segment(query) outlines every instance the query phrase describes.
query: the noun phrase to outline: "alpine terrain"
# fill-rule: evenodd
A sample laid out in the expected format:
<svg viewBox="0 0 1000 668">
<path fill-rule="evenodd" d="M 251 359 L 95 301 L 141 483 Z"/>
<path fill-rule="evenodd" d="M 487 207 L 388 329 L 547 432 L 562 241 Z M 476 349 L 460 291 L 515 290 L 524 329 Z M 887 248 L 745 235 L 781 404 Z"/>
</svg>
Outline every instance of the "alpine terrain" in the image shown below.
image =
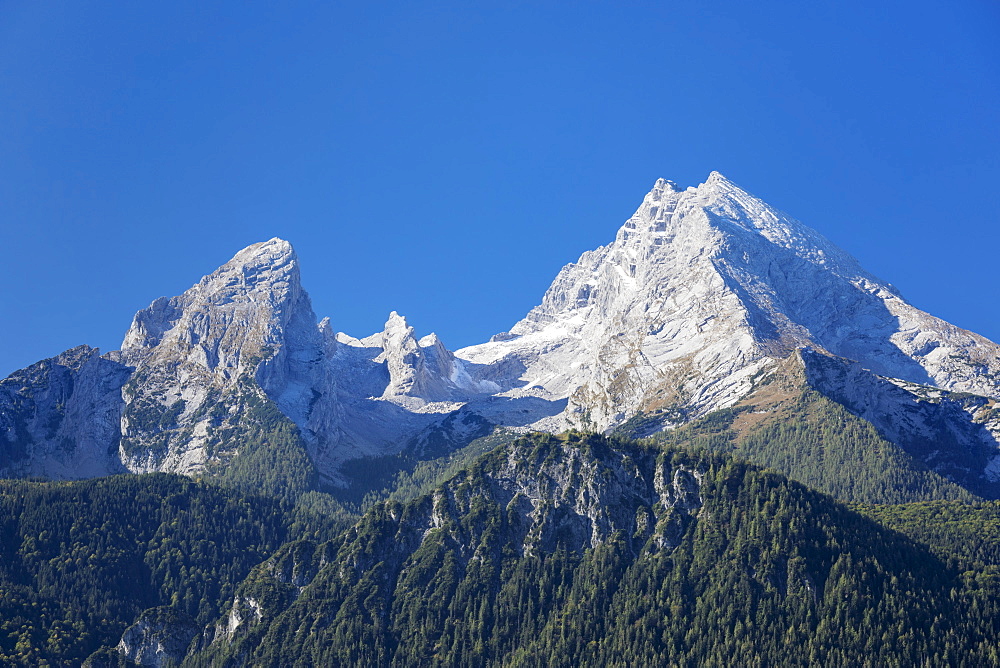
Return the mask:
<svg viewBox="0 0 1000 668">
<path fill-rule="evenodd" d="M 517 431 L 578 429 L 648 436 L 734 406 L 743 411 L 743 422 L 762 422 L 788 408 L 789 385 L 819 393 L 869 425 L 910 463 L 988 497 L 1000 496 L 1000 346 L 920 311 L 822 236 L 713 172 L 704 184 L 684 189 L 660 179 L 609 245 L 588 252 L 561 270 L 539 305 L 509 330 L 485 343 L 452 352 L 433 334 L 418 339 L 404 317 L 391 312 L 383 331 L 360 339 L 335 330 L 330 318 L 318 322 L 299 277 L 298 260 L 290 244 L 277 238 L 251 246 L 178 297 L 158 299 L 135 317 L 119 351 L 104 354 L 82 346 L 18 372 L 0 382 L 0 467 L 4 475 L 73 479 L 126 471 L 224 475 L 246 454 L 246 430 L 269 410 L 286 423 L 287 447 L 301 469 L 299 486 L 335 487 L 353 484 L 342 468 L 345 462 L 404 453 L 416 460 L 442 456 L 499 427 Z"/>
<path fill-rule="evenodd" d="M 561 269 L 541 301 L 522 320 L 482 344 L 451 351 L 434 333 L 419 338 L 403 316 L 391 311 L 382 331 L 359 338 L 336 330 L 336 317 L 318 320 L 300 278 L 299 260 L 289 243 L 277 238 L 249 246 L 179 296 L 159 298 L 136 314 L 118 352 L 78 346 L 0 380 L 0 530 L 0 664 L 31 666 L 635 666 L 832 666 L 1000 666 L 1000 345 L 920 311 L 821 235 L 713 173 L 701 186 L 684 188 L 660 179 L 611 242 Z"/>
</svg>

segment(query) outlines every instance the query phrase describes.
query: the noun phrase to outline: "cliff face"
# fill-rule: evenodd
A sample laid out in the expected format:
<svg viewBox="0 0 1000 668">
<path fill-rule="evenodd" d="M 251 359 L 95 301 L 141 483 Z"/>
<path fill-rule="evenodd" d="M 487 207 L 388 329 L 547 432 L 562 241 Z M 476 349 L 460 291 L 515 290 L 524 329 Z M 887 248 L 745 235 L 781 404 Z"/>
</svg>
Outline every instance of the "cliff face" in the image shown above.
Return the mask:
<svg viewBox="0 0 1000 668">
<path fill-rule="evenodd" d="M 308 436 L 312 410 L 317 403 L 335 412 L 336 404 L 316 401 L 320 397 L 330 398 L 334 394 L 323 361 L 324 343 L 307 295 L 300 285 L 298 261 L 289 243 L 276 239 L 249 247 L 180 296 L 155 300 L 150 307 L 137 313 L 123 343 L 120 359 L 135 369 L 123 392 L 121 459 L 134 472 L 159 471 L 190 473 L 202 469 L 210 457 L 213 430 L 240 421 L 239 411 L 247 397 L 264 394 Z"/>
<path fill-rule="evenodd" d="M 808 385 L 873 425 L 888 442 L 901 445 L 912 455 L 932 470 L 976 493 L 991 497 L 997 496 L 1000 477 L 1000 403 L 992 398 L 879 376 L 858 363 L 805 349 L 799 353 Z"/>
<path fill-rule="evenodd" d="M 458 351 L 457 356 L 475 362 L 510 396 L 529 394 L 570 400 L 565 412 L 536 426 L 556 429 L 574 425 L 606 430 L 639 413 L 672 406 L 694 416 L 731 405 L 752 390 L 754 380 L 801 347 L 813 347 L 853 361 L 880 375 L 990 397 L 1000 397 L 1000 346 L 907 305 L 892 286 L 865 272 L 854 259 L 814 231 L 749 194 L 716 172 L 703 185 L 685 190 L 660 179 L 611 244 L 583 254 L 577 262 L 563 268 L 541 301 L 523 320 L 491 342 Z M 498 374 L 493 369 L 503 361 L 509 372 Z"/>
<path fill-rule="evenodd" d="M 540 303 L 524 319 L 486 343 L 452 352 L 433 334 L 419 339 L 403 317 L 392 311 L 382 331 L 361 339 L 336 331 L 330 318 L 318 323 L 300 279 L 298 259 L 288 242 L 277 239 L 252 245 L 178 297 L 158 299 L 136 315 L 120 350 L 102 357 L 76 349 L 3 380 L 0 421 L 6 428 L 0 464 L 9 474 L 84 477 L 117 470 L 193 473 L 224 468 L 238 455 L 247 422 L 258 421 L 261 405 L 272 405 L 294 425 L 299 443 L 324 481 L 342 485 L 341 464 L 350 459 L 408 452 L 416 456 L 444 453 L 500 426 L 516 430 L 612 430 L 638 417 L 657 429 L 666 429 L 740 402 L 799 351 L 808 350 L 858 366 L 864 373 L 815 373 L 811 385 L 879 426 L 886 438 L 935 440 L 947 432 L 944 450 L 978 450 L 974 457 L 944 455 L 939 461 L 962 461 L 971 476 L 992 480 L 1000 469 L 1000 429 L 991 408 L 1000 397 L 1000 346 L 911 307 L 892 286 L 865 272 L 854 259 L 814 231 L 749 194 L 715 172 L 701 185 L 684 189 L 659 180 L 609 245 L 588 252 L 561 270 Z M 912 402 L 934 391 L 975 395 L 976 409 L 936 411 L 934 419 L 950 426 L 897 428 L 888 424 Z"/>
<path fill-rule="evenodd" d="M 158 668 L 178 665 L 188 651 L 189 646 L 200 630 L 194 620 L 187 617 L 168 607 L 146 610 L 136 622 L 125 631 L 117 647 L 120 655 L 140 666 Z"/>
<path fill-rule="evenodd" d="M 288 242 L 276 239 L 249 247 L 179 297 L 158 300 L 137 315 L 122 347 L 121 359 L 136 369 L 124 392 L 121 456 L 129 470 L 191 472 L 202 470 L 210 459 L 237 454 L 218 451 L 218 431 L 237 428 L 247 405 L 265 397 L 298 427 L 304 444 L 322 475 L 336 482 L 338 465 L 346 458 L 396 452 L 425 430 L 436 425 L 482 389 L 465 372 L 462 364 L 433 334 L 418 341 L 403 317 L 391 312 L 384 331 L 360 340 L 333 331 L 328 319 L 318 324 L 308 296 L 300 284 L 298 259 Z"/>
<path fill-rule="evenodd" d="M 124 405 L 120 390 L 132 371 L 120 363 L 101 357 L 96 349 L 80 346 L 15 373 L 0 382 L 0 473 L 6 477 L 41 476 L 58 479 L 74 479 L 95 477 L 124 471 L 117 458 L 117 446 L 120 436 L 120 421 Z"/>
</svg>

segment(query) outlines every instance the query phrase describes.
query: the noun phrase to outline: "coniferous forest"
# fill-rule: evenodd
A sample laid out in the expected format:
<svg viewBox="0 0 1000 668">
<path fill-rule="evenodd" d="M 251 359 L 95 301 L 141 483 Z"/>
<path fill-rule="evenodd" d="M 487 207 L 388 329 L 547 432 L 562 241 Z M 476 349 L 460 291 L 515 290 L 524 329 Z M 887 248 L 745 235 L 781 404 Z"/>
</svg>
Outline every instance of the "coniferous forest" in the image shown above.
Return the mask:
<svg viewBox="0 0 1000 668">
<path fill-rule="evenodd" d="M 486 453 L 395 478 L 408 493 L 372 503 L 360 517 L 324 492 L 308 492 L 297 503 L 170 475 L 119 476 L 70 484 L 6 480 L 0 488 L 3 557 L 0 563 L 0 661 L 11 665 L 128 665 L 114 649 L 124 633 L 136 643 L 181 642 L 175 664 L 195 666 L 428 666 L 733 665 L 831 666 L 996 665 L 1000 660 L 1000 510 L 995 502 L 962 500 L 850 506 L 771 471 L 702 449 L 571 432 L 500 440 Z M 438 482 L 425 482 L 437 470 Z"/>
<path fill-rule="evenodd" d="M 124 475 L 86 481 L 54 483 L 0 480 L 0 663 L 7 665 L 69 665 L 80 662 L 103 645 L 116 644 L 123 631 L 147 608 L 169 606 L 180 615 L 203 625 L 215 619 L 252 568 L 291 538 L 331 536 L 338 527 L 331 515 L 321 516 L 274 498 L 244 496 L 215 485 L 166 474 Z"/>
<path fill-rule="evenodd" d="M 287 546 L 243 584 L 242 600 L 268 601 L 259 622 L 189 661 L 223 665 L 228 657 L 246 656 L 252 665 L 622 665 L 732 665 L 736 656 L 740 665 L 989 665 L 997 662 L 998 583 L 992 566 L 960 547 L 968 535 L 944 530 L 922 537 L 890 529 L 828 497 L 773 473 L 728 458 L 640 446 L 595 436 L 554 437 L 543 434 L 494 451 L 430 495 L 406 504 L 375 505 L 354 528 L 329 543 L 300 542 Z M 510 460 L 524 462 L 524 476 L 550 478 L 587 473 L 599 482 L 584 486 L 591 495 L 640 492 L 622 488 L 623 475 L 638 475 L 655 489 L 657 480 L 699 479 L 697 496 L 682 502 L 663 492 L 649 506 L 635 496 L 625 502 L 633 521 L 616 529 L 612 510 L 597 511 L 591 530 L 608 532 L 594 543 L 579 531 L 577 510 L 587 503 L 574 493 L 535 509 L 534 522 L 521 513 L 523 499 L 509 490 Z M 293 574 L 308 582 L 298 595 L 287 583 L 281 597 L 272 591 Z M 985 521 L 981 510 L 970 522 Z"/>
</svg>

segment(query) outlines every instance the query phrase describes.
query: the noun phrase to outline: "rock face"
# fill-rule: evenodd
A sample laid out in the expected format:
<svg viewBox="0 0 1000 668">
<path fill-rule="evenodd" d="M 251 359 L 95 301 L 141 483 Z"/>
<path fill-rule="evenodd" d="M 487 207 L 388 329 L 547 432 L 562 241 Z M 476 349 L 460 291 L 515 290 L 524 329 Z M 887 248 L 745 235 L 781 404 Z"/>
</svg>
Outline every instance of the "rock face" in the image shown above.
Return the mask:
<svg viewBox="0 0 1000 668">
<path fill-rule="evenodd" d="M 262 403 L 270 402 L 297 426 L 303 447 L 326 482 L 340 484 L 339 469 L 344 460 L 409 450 L 418 456 L 443 453 L 499 426 L 557 431 L 572 427 L 606 432 L 637 416 L 654 416 L 662 429 L 736 403 L 798 351 L 808 350 L 855 365 L 856 371 L 833 373 L 821 363 L 807 376 L 820 389 L 895 438 L 938 438 L 926 421 L 944 420 L 958 447 L 998 449 L 1000 430 L 993 407 L 1000 396 L 1000 346 L 918 310 L 821 235 L 752 196 L 715 172 L 703 184 L 685 189 L 660 179 L 609 245 L 588 252 L 561 270 L 539 305 L 510 329 L 486 343 L 451 353 L 434 334 L 418 339 L 404 318 L 392 311 L 383 331 L 361 339 L 335 331 L 329 318 L 317 324 L 292 246 L 278 238 L 250 246 L 180 296 L 159 299 L 137 314 L 120 350 L 102 357 L 85 347 L 13 374 L 0 385 L 0 421 L 6 441 L 0 454 L 4 474 L 85 477 L 120 470 L 195 473 L 239 457 L 239 429 Z M 917 419 L 905 407 L 931 390 L 976 395 L 960 408 Z M 980 475 L 1000 477 L 1000 459 L 980 452 L 969 465 Z M 886 416 L 907 414 L 911 430 L 893 427 Z"/>
<path fill-rule="evenodd" d="M 463 407 L 470 399 L 488 396 L 497 387 L 486 381 L 474 381 L 466 369 L 467 363 L 455 357 L 434 334 L 417 339 L 404 317 L 392 311 L 382 332 L 360 339 L 341 333 L 334 333 L 328 318 L 319 324 L 326 342 L 324 363 L 333 382 L 337 412 L 332 415 L 319 401 L 315 410 L 329 418 L 310 427 L 317 446 L 315 452 L 320 471 L 336 480 L 336 469 L 345 459 L 394 453 L 406 447 L 421 448 L 433 433 L 456 446 L 489 432 L 490 428 L 482 419 L 469 417 Z"/>
<path fill-rule="evenodd" d="M 906 449 L 929 468 L 973 491 L 988 496 L 997 496 L 996 484 L 1000 479 L 1000 454 L 997 449 L 1000 441 L 1000 404 L 994 399 L 964 392 L 951 392 L 940 388 L 877 375 L 856 362 L 823 354 L 804 348 L 799 355 L 809 385 L 871 423 L 887 441 L 905 445 Z"/>
<path fill-rule="evenodd" d="M 137 313 L 123 343 L 120 360 L 136 369 L 123 391 L 125 408 L 122 419 L 121 459 L 130 470 L 191 473 L 204 467 L 212 428 L 225 421 L 240 419 L 230 411 L 241 395 L 261 390 L 276 403 L 282 412 L 308 433 L 312 409 L 318 396 L 331 395 L 330 382 L 323 361 L 324 344 L 308 296 L 300 285 L 298 259 L 288 242 L 276 239 L 248 247 L 179 297 L 157 299 L 148 308 Z"/>
<path fill-rule="evenodd" d="M 503 362 L 511 373 L 489 375 L 507 394 L 570 398 L 565 413 L 537 425 L 554 429 L 577 426 L 607 429 L 642 411 L 681 406 L 696 415 L 733 404 L 752 389 L 754 380 L 801 346 L 814 347 L 857 362 L 879 375 L 992 397 L 1000 396 L 1000 346 L 907 305 L 894 288 L 867 273 L 849 256 L 817 233 L 740 189 L 715 171 L 703 185 L 682 190 L 669 181 L 659 180 L 610 245 L 588 252 L 560 272 L 539 305 L 509 331 L 488 343 L 461 350 L 456 355 L 489 369 Z"/>
<path fill-rule="evenodd" d="M 121 387 L 130 375 L 130 368 L 100 356 L 97 349 L 81 346 L 17 372 L 0 382 L 0 474 L 7 477 L 40 476 L 58 479 L 73 479 L 95 477 L 123 471 L 116 458 L 123 405 Z"/>
<path fill-rule="evenodd" d="M 160 667 L 178 665 L 185 655 L 191 642 L 200 631 L 194 620 L 168 607 L 146 610 L 136 622 L 126 630 L 117 648 L 122 656 L 140 666 Z"/>
</svg>

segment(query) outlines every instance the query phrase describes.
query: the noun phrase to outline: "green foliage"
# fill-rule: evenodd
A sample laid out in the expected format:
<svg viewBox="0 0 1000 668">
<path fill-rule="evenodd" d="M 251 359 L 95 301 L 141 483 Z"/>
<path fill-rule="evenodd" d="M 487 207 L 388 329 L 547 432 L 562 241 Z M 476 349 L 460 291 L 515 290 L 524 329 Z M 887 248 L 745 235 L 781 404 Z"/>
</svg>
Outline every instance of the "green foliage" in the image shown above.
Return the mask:
<svg viewBox="0 0 1000 668">
<path fill-rule="evenodd" d="M 220 484 L 251 494 L 264 494 L 294 501 L 304 493 L 317 487 L 318 475 L 302 441 L 298 427 L 280 412 L 274 402 L 259 393 L 247 392 L 240 400 L 242 404 L 241 418 L 238 424 L 220 426 L 214 430 L 211 446 L 217 453 L 230 453 L 212 461 L 207 471 Z"/>
<path fill-rule="evenodd" d="M 388 499 L 404 502 L 425 494 L 467 466 L 482 454 L 516 438 L 515 434 L 499 429 L 491 434 L 474 440 L 466 446 L 441 457 L 422 460 L 410 451 L 379 457 L 369 457 L 345 461 L 341 471 L 345 478 L 351 482 L 350 488 L 331 491 L 346 507 L 360 511 L 366 510 L 376 503 Z"/>
<path fill-rule="evenodd" d="M 223 392 L 213 387 L 195 411 L 185 417 L 186 401 L 179 399 L 167 405 L 162 391 L 153 394 L 135 393 L 150 379 L 140 370 L 129 380 L 125 388 L 126 394 L 135 394 L 125 407 L 125 418 L 129 423 L 131 436 L 123 437 L 121 446 L 126 453 L 143 461 L 162 462 L 171 448 L 186 444 L 194 438 L 194 425 L 201 424 L 207 428 L 204 444 L 206 457 L 206 474 L 224 485 L 246 493 L 274 496 L 293 501 L 305 492 L 318 488 L 318 475 L 308 453 L 298 428 L 259 387 L 249 374 L 242 375 L 233 387 Z"/>
<path fill-rule="evenodd" d="M 74 483 L 43 483 L 0 480 L 0 665 L 77 665 L 102 645 L 115 645 L 126 627 L 145 609 L 167 604 L 205 624 L 215 619 L 247 573 L 284 542 L 299 535 L 330 537 L 336 528 L 334 522 L 305 508 L 293 509 L 287 501 L 245 495 L 178 476 L 153 474 L 140 476 L 118 476 Z"/>
<path fill-rule="evenodd" d="M 985 566 L 1000 567 L 1000 502 L 994 501 L 974 503 L 962 503 L 946 501 L 933 501 L 898 505 L 857 505 L 857 509 L 883 525 L 900 532 L 916 541 L 928 546 L 934 554 L 957 568 L 981 568 Z"/>
<path fill-rule="evenodd" d="M 688 414 L 684 407 L 676 405 L 669 405 L 648 413 L 638 413 L 616 428 L 615 432 L 619 435 L 633 439 L 643 438 L 660 431 L 667 425 L 677 425 L 682 424 L 688 420 Z"/>
<path fill-rule="evenodd" d="M 359 514 L 346 509 L 336 498 L 325 492 L 311 491 L 305 493 L 297 499 L 291 517 L 290 535 L 302 539 L 323 540 L 328 539 L 356 523 L 359 518 Z"/>
<path fill-rule="evenodd" d="M 107 647 L 103 647 L 85 660 L 82 665 L 82 668 L 136 668 L 136 664 L 122 656 L 115 648 Z"/>
<path fill-rule="evenodd" d="M 182 399 L 178 399 L 168 408 L 161 414 L 159 421 L 159 427 L 162 429 L 168 429 L 176 426 L 178 418 L 183 412 L 187 403 Z"/>
<path fill-rule="evenodd" d="M 655 435 L 654 442 L 729 453 L 753 463 L 774 469 L 798 481 L 847 501 L 865 503 L 898 503 L 939 499 L 971 501 L 978 497 L 928 468 L 901 448 L 883 439 L 871 424 L 855 416 L 840 405 L 811 390 L 805 390 L 779 415 L 739 432 L 733 426 L 739 416 L 753 409 L 726 409 L 715 412 L 687 426 Z"/>
<path fill-rule="evenodd" d="M 207 645 L 184 661 L 187 666 L 226 665 L 235 659 L 256 666 L 610 666 L 665 665 L 829 666 L 1000 665 L 1000 503 L 983 502 L 925 467 L 837 404 L 807 390 L 788 404 L 778 418 L 746 423 L 746 408 L 728 409 L 640 443 L 575 432 L 517 439 L 500 432 L 441 458 L 422 461 L 413 453 L 349 462 L 345 472 L 356 487 L 333 495 L 317 491 L 317 477 L 296 427 L 264 396 L 249 391 L 239 396 L 241 421 L 235 424 L 225 401 L 214 404 L 212 484 L 167 475 L 123 476 L 77 483 L 0 482 L 0 665 L 39 665 L 126 665 L 110 647 L 144 609 L 165 619 L 189 617 L 202 626 L 226 618 L 233 604 L 244 622 L 230 641 Z M 613 489 L 595 512 L 599 518 L 628 502 L 629 526 L 584 549 L 579 540 L 594 529 L 564 498 L 548 498 L 531 485 L 555 469 L 566 474 L 569 491 Z M 670 484 L 680 472 L 698 471 L 700 508 L 679 511 L 656 485 Z M 754 461 L 857 504 L 853 510 L 818 492 L 733 457 Z M 623 470 L 645 481 L 641 498 L 625 498 L 616 486 Z M 169 431 L 184 409 L 176 405 L 156 410 L 157 426 Z M 503 487 L 516 478 L 521 493 Z"/>
<path fill-rule="evenodd" d="M 231 645 L 219 644 L 187 660 L 186 665 L 218 665 L 238 655 L 254 666 L 611 666 L 666 665 L 827 666 L 996 665 L 1000 613 L 997 581 L 984 571 L 958 571 L 915 542 L 785 477 L 732 459 L 669 448 L 661 451 L 591 435 L 538 435 L 490 452 L 432 493 L 405 504 L 390 501 L 373 506 L 350 531 L 327 543 L 303 542 L 284 549 L 246 581 L 239 591 L 265 599 L 261 622 L 244 629 Z M 615 533 L 591 549 L 575 549 L 556 532 L 552 544 L 532 540 L 529 527 L 554 501 L 504 493 L 497 480 L 516 478 L 527 484 L 566 463 L 570 452 L 582 455 L 599 477 L 618 467 L 633 467 L 645 481 L 658 469 L 668 481 L 679 471 L 698 471 L 702 504 L 684 523 L 658 492 L 640 507 L 657 527 L 675 526 L 674 533 L 637 529 L 634 535 Z M 299 595 L 289 584 L 297 572 L 304 587 Z"/>
</svg>

